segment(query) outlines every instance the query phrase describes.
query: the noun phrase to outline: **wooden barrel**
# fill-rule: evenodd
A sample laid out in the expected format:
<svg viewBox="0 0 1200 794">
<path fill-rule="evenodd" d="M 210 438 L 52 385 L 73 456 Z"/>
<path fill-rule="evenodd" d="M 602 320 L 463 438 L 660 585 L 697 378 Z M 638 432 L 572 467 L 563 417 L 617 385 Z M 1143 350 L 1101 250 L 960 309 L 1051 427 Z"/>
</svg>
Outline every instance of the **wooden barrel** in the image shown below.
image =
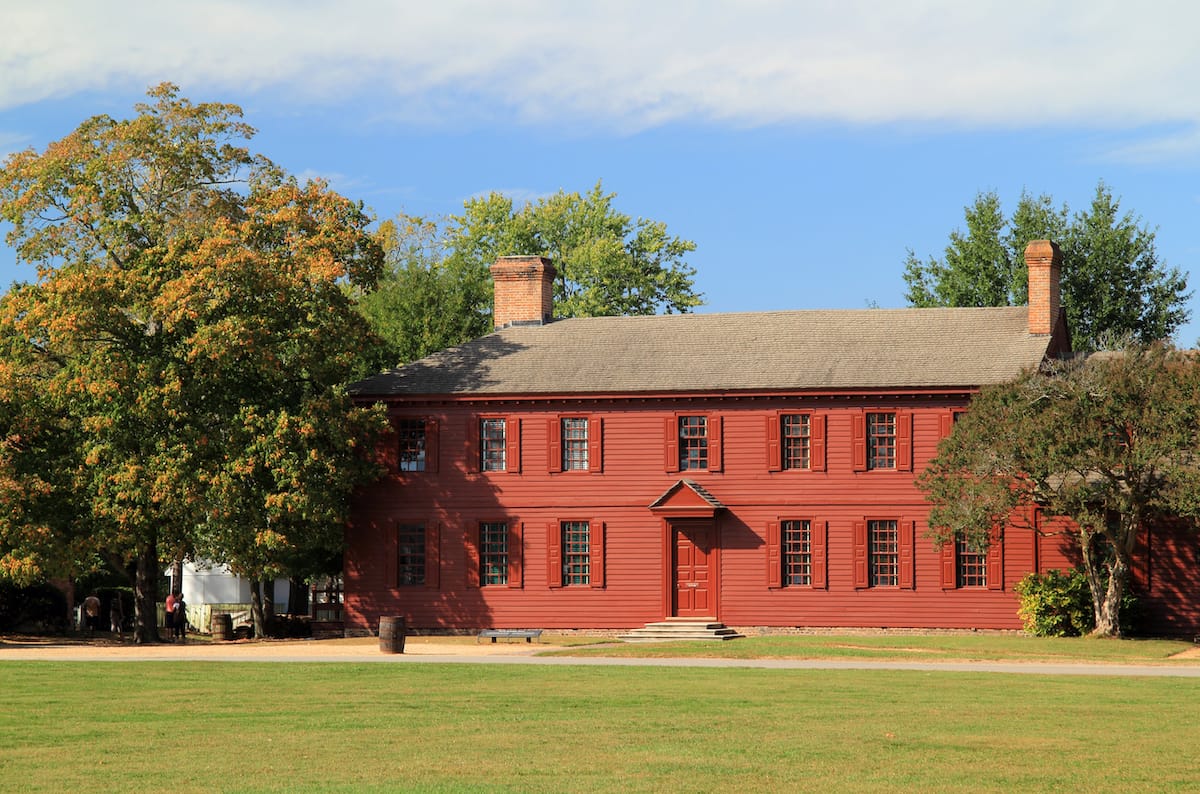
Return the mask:
<svg viewBox="0 0 1200 794">
<path fill-rule="evenodd" d="M 211 632 L 213 641 L 231 641 L 233 638 L 231 615 L 227 613 L 214 613 L 211 618 Z"/>
<path fill-rule="evenodd" d="M 380 618 L 379 627 L 379 639 L 380 651 L 384 653 L 403 653 L 405 641 L 405 618 L 401 616 L 385 616 Z"/>
</svg>

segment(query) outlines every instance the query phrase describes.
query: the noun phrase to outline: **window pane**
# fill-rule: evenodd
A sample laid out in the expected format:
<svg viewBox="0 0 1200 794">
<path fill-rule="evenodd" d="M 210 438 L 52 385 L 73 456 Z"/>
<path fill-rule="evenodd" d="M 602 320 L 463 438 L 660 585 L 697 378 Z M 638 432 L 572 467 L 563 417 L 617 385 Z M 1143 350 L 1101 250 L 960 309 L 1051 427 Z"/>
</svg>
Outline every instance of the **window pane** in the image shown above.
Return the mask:
<svg viewBox="0 0 1200 794">
<path fill-rule="evenodd" d="M 782 420 L 783 454 L 782 461 L 784 469 L 810 469 L 810 416 L 806 414 L 800 415 L 783 415 Z"/>
<path fill-rule="evenodd" d="M 490 418 L 481 420 L 480 429 L 480 465 L 482 471 L 504 471 L 506 467 L 506 431 L 505 418 Z"/>
<path fill-rule="evenodd" d="M 588 418 L 565 418 L 561 420 L 562 458 L 562 467 L 564 471 L 588 469 Z"/>
<path fill-rule="evenodd" d="M 898 586 L 899 559 L 898 526 L 896 520 L 868 520 L 868 534 L 871 586 Z"/>
<path fill-rule="evenodd" d="M 703 416 L 686 416 L 679 418 L 679 438 L 680 470 L 703 470 L 708 468 L 707 418 Z"/>
<path fill-rule="evenodd" d="M 784 521 L 781 526 L 783 549 L 783 581 L 785 585 L 811 586 L 811 529 L 809 521 Z"/>
<path fill-rule="evenodd" d="M 481 584 L 486 585 L 505 585 L 508 581 L 507 523 L 502 522 L 494 522 L 480 524 L 480 564 Z"/>
<path fill-rule="evenodd" d="M 866 419 L 867 423 L 868 469 L 882 469 L 895 468 L 896 430 L 896 415 L 892 413 L 868 413 Z"/>
<path fill-rule="evenodd" d="M 588 522 L 563 522 L 561 526 L 562 543 L 563 585 L 590 585 L 590 528 Z"/>
<path fill-rule="evenodd" d="M 986 572 L 986 553 L 979 551 L 973 550 L 964 538 L 957 538 L 956 543 L 957 569 L 957 587 L 987 587 Z"/>
<path fill-rule="evenodd" d="M 425 443 L 426 439 L 425 424 L 424 419 L 403 419 L 398 423 L 399 445 L 399 471 L 425 471 Z"/>
<path fill-rule="evenodd" d="M 425 532 L 423 524 L 403 524 L 398 527 L 397 539 L 398 543 L 398 585 L 423 585 L 425 581 L 425 560 L 426 556 L 425 541 Z"/>
</svg>

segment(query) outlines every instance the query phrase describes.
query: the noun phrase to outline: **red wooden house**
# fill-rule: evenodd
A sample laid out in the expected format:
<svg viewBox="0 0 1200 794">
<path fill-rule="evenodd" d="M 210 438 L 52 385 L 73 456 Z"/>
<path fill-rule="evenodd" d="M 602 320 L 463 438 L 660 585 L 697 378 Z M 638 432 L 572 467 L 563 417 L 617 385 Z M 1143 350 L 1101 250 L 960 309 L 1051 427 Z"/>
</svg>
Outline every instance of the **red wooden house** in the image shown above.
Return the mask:
<svg viewBox="0 0 1200 794">
<path fill-rule="evenodd" d="M 1055 539 L 1013 530 L 984 556 L 950 544 L 938 550 L 926 536 L 928 507 L 914 481 L 975 391 L 1070 350 L 1059 298 L 1059 253 L 1047 242 L 1029 246 L 1030 306 L 997 308 L 805 311 L 552 320 L 553 265 L 538 257 L 504 257 L 494 264 L 496 333 L 354 384 L 357 400 L 386 403 L 397 433 L 388 448 L 391 473 L 358 496 L 347 536 L 345 615 L 348 633 L 373 631 L 381 615 L 405 615 L 411 627 L 430 629 L 537 628 L 627 629 L 669 618 L 696 618 L 747 627 L 819 626 L 1020 628 L 1012 586 L 1028 571 L 1074 567 L 1070 547 Z M 1197 592 L 1195 549 L 1164 535 L 1154 553 L 1169 561 L 1186 551 L 1188 564 L 1164 563 L 1152 578 L 1147 564 L 1138 575 L 1156 631 L 1195 632 L 1198 615 L 1172 592 Z"/>
</svg>

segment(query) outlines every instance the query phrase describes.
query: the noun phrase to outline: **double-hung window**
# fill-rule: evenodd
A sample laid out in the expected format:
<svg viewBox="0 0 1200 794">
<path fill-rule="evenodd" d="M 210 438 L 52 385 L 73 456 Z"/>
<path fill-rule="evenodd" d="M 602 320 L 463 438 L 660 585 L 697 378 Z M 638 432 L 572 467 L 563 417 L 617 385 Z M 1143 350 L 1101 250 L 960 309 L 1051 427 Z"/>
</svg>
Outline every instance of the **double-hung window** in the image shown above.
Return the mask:
<svg viewBox="0 0 1200 794">
<path fill-rule="evenodd" d="M 521 472 L 521 419 L 513 415 L 506 416 L 502 415 L 488 416 L 474 416 L 469 425 L 469 451 L 467 457 L 469 470 L 473 472 L 498 472 L 517 473 Z"/>
<path fill-rule="evenodd" d="M 426 458 L 427 454 L 426 437 L 426 424 L 424 419 L 405 418 L 399 420 L 396 425 L 399 447 L 399 470 L 403 472 L 421 472 L 426 470 Z"/>
<path fill-rule="evenodd" d="M 912 440 L 913 414 L 909 411 L 866 411 L 852 416 L 852 461 L 854 471 L 890 470 L 895 471 L 912 471 Z"/>
<path fill-rule="evenodd" d="M 826 467 L 826 415 L 820 412 L 806 411 L 782 411 L 769 414 L 766 418 L 766 454 L 768 471 L 824 471 Z"/>
<path fill-rule="evenodd" d="M 694 470 L 706 470 L 708 466 L 708 439 L 707 416 L 681 416 L 678 420 L 679 448 L 679 470 L 683 471 Z"/>
<path fill-rule="evenodd" d="M 589 585 L 591 580 L 590 575 L 591 550 L 590 545 L 590 527 L 587 521 L 567 521 L 562 523 L 561 544 L 562 542 L 563 581 L 564 586 L 579 585 Z"/>
<path fill-rule="evenodd" d="M 506 455 L 507 447 L 507 423 L 505 418 L 485 418 L 480 420 L 479 439 L 480 471 L 505 471 L 507 467 Z"/>
<path fill-rule="evenodd" d="M 956 581 L 957 587 L 987 587 L 987 557 L 986 553 L 971 547 L 967 539 L 960 537 L 955 540 L 957 561 L 956 566 Z"/>
<path fill-rule="evenodd" d="M 811 414 L 786 414 L 781 417 L 782 455 L 782 469 L 811 469 Z"/>
<path fill-rule="evenodd" d="M 480 554 L 480 580 L 482 585 L 507 585 L 509 574 L 508 527 L 506 522 L 485 522 L 480 524 L 479 550 Z"/>
<path fill-rule="evenodd" d="M 549 473 L 568 472 L 586 472 L 599 473 L 602 469 L 602 418 L 598 416 L 559 416 L 550 419 L 548 425 L 548 442 L 547 455 Z"/>
<path fill-rule="evenodd" d="M 869 520 L 867 524 L 869 565 L 870 569 L 870 587 L 894 587 L 899 585 L 899 534 L 896 520 Z"/>
<path fill-rule="evenodd" d="M 828 525 L 826 521 L 809 518 L 787 518 L 768 523 L 766 536 L 767 588 L 822 589 L 827 588 L 827 541 Z"/>
<path fill-rule="evenodd" d="M 428 417 L 401 416 L 391 418 L 392 427 L 391 446 L 387 455 L 388 465 L 393 469 L 401 473 L 438 472 L 438 423 L 434 418 Z"/>
<path fill-rule="evenodd" d="M 397 585 L 402 586 L 420 586 L 426 584 L 426 574 L 427 554 L 425 525 L 417 523 L 398 524 L 397 531 Z"/>
<path fill-rule="evenodd" d="M 807 520 L 789 520 L 781 522 L 783 574 L 782 585 L 787 586 L 811 586 L 813 567 L 811 522 Z"/>
<path fill-rule="evenodd" d="M 722 467 L 721 440 L 722 423 L 720 416 L 709 414 L 681 414 L 667 419 L 665 427 L 666 449 L 666 470 L 670 472 L 691 471 L 720 471 Z"/>
<path fill-rule="evenodd" d="M 561 419 L 561 463 L 563 471 L 586 471 L 589 467 L 589 420 L 585 417 L 570 417 Z"/>
<path fill-rule="evenodd" d="M 896 413 L 874 412 L 866 414 L 867 450 L 867 469 L 896 469 Z"/>
<path fill-rule="evenodd" d="M 964 537 L 957 537 L 946 542 L 941 548 L 941 584 L 943 589 L 953 589 L 982 588 L 990 590 L 1002 590 L 1004 586 L 1004 547 L 1002 534 L 998 532 L 992 534 L 986 549 L 975 546 Z"/>
<path fill-rule="evenodd" d="M 916 520 L 909 518 L 900 519 L 888 518 L 866 518 L 853 524 L 854 568 L 853 566 L 855 588 L 897 588 L 903 590 L 910 590 L 915 588 L 915 567 L 914 563 Z"/>
<path fill-rule="evenodd" d="M 598 520 L 569 519 L 556 521 L 549 525 L 547 539 L 547 577 L 550 588 L 569 587 L 582 587 L 601 588 L 605 586 L 604 523 Z"/>
</svg>

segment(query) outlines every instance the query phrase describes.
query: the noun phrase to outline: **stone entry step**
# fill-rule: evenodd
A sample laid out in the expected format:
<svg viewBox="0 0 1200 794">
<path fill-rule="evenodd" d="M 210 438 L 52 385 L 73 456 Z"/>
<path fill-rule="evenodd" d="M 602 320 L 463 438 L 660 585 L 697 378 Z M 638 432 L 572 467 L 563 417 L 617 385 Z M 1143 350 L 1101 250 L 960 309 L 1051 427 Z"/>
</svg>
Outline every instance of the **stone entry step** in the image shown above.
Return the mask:
<svg viewBox="0 0 1200 794">
<path fill-rule="evenodd" d="M 657 642 L 686 640 L 709 641 L 725 641 L 744 637 L 733 629 L 726 627 L 722 622 L 671 619 L 663 621 L 648 623 L 645 627 L 633 630 L 619 637 L 624 642 Z"/>
</svg>

